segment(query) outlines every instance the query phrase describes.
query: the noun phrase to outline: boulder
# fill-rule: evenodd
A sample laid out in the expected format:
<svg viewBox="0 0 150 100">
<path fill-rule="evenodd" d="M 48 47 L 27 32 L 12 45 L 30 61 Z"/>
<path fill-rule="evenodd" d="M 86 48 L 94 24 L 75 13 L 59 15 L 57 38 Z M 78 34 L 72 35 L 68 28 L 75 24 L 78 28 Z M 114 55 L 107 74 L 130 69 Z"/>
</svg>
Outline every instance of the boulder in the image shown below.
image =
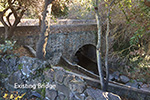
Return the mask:
<svg viewBox="0 0 150 100">
<path fill-rule="evenodd" d="M 130 79 L 126 76 L 122 75 L 120 77 L 120 81 L 123 83 L 125 83 L 129 82 Z"/>
<path fill-rule="evenodd" d="M 46 89 L 46 97 L 47 97 L 51 100 L 56 100 L 58 94 L 57 90 L 50 89 L 52 90 Z"/>
<path fill-rule="evenodd" d="M 126 85 L 133 87 L 138 88 L 139 86 L 138 82 L 135 80 L 134 80 L 131 82 L 126 83 Z"/>
<path fill-rule="evenodd" d="M 121 100 L 122 99 L 118 96 L 112 93 L 108 92 L 104 92 L 98 89 L 94 89 L 90 87 L 85 90 L 85 94 L 88 95 L 89 98 L 86 98 L 86 100 Z M 93 98 L 94 99 L 92 99 L 92 98 Z"/>
<path fill-rule="evenodd" d="M 84 80 L 83 78 L 79 77 L 72 73 L 69 73 L 66 71 L 61 67 L 55 67 L 51 68 L 51 66 L 45 61 L 41 61 L 35 58 L 26 57 L 22 57 L 18 59 L 20 60 L 12 59 L 10 61 L 10 59 L 3 62 L 1 60 L 0 63 L 1 63 L 5 65 L 9 62 L 10 68 L 18 68 L 14 70 L 12 70 L 12 74 L 8 75 L 7 81 L 3 84 L 5 84 L 4 86 L 7 90 L 14 91 L 19 91 L 19 93 L 27 93 L 25 97 L 29 97 L 33 96 L 37 98 L 40 98 L 46 100 L 103 100 L 109 98 L 109 100 L 121 100 L 118 98 L 120 97 L 108 92 L 103 92 L 99 89 L 94 89 L 89 86 L 87 89 L 87 84 Z M 14 85 L 15 83 L 20 84 L 32 84 L 36 85 L 36 89 L 28 88 L 29 89 L 14 89 Z M 45 98 L 41 97 L 44 96 L 40 94 L 41 90 L 38 94 L 37 92 L 32 92 L 33 90 L 35 91 L 40 89 L 44 88 L 45 88 Z M 45 83 L 50 84 L 47 86 L 51 86 L 48 88 L 44 87 L 38 88 L 38 84 L 47 84 Z M 3 68 L 5 69 L 3 70 L 7 72 L 7 68 Z M 16 67 L 12 67 L 13 64 Z M 0 80 L 0 85 L 2 84 Z M 2 69 L 1 66 L 0 69 Z M 2 77 L 1 75 L 0 78 Z"/>
</svg>

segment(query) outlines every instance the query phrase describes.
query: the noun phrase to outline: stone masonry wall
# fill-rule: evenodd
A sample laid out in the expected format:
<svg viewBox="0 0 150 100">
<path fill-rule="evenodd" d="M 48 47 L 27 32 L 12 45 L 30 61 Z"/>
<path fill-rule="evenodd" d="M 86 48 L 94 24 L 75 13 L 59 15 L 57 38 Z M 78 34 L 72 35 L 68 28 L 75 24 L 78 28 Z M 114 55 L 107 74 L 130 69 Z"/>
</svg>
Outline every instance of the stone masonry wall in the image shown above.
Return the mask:
<svg viewBox="0 0 150 100">
<path fill-rule="evenodd" d="M 46 50 L 46 58 L 50 60 L 53 65 L 56 65 L 58 62 L 61 56 L 62 56 L 66 58 L 70 61 L 72 62 L 74 56 L 78 49 L 87 44 L 89 44 L 96 45 L 96 41 L 94 31 L 89 31 L 85 32 L 76 32 L 66 33 L 50 34 L 48 40 L 48 42 Z"/>
<path fill-rule="evenodd" d="M 22 45 L 30 45 L 30 46 L 35 48 L 36 42 L 37 42 L 39 37 L 38 36 L 40 32 L 40 30 L 39 26 L 19 26 L 15 29 L 14 36 L 14 40 L 18 41 L 17 42 L 17 44 Z M 4 36 L 4 31 L 5 33 L 4 27 L 0 27 L 0 38 L 3 38 Z"/>
</svg>

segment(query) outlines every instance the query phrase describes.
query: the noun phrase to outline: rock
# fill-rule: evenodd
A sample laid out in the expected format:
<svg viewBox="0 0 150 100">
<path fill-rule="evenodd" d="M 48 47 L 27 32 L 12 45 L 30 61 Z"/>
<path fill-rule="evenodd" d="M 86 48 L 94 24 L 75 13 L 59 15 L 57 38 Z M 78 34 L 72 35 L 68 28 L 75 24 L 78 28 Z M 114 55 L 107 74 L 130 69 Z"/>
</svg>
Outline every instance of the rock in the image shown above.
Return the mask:
<svg viewBox="0 0 150 100">
<path fill-rule="evenodd" d="M 114 77 L 111 73 L 109 76 L 109 81 L 113 81 L 114 79 Z"/>
<path fill-rule="evenodd" d="M 3 79 L 3 75 L 7 75 L 8 74 L 7 67 L 5 66 L 1 66 L 0 64 L 0 75 Z"/>
<path fill-rule="evenodd" d="M 56 90 L 58 90 L 58 91 L 63 93 L 66 97 L 66 98 L 70 98 L 69 97 L 70 92 L 71 92 L 69 88 L 64 85 L 58 84 L 56 84 Z"/>
<path fill-rule="evenodd" d="M 115 78 L 115 81 L 120 81 L 120 80 L 119 76 L 115 76 L 114 80 Z"/>
<path fill-rule="evenodd" d="M 31 97 L 41 98 L 41 96 L 38 92 L 34 91 L 31 92 Z"/>
<path fill-rule="evenodd" d="M 129 82 L 130 79 L 127 77 L 123 75 L 120 76 L 120 80 L 122 83 L 126 83 Z"/>
<path fill-rule="evenodd" d="M 111 75 L 118 76 L 121 74 L 117 71 L 116 71 Z"/>
<path fill-rule="evenodd" d="M 23 75 L 28 78 L 32 73 L 33 75 L 35 71 L 41 68 L 45 68 L 46 66 L 45 67 L 46 62 L 44 61 L 38 60 L 37 58 L 25 57 L 21 57 L 19 61 L 17 63 L 18 68 L 21 69 Z"/>
<path fill-rule="evenodd" d="M 64 78 L 66 77 L 66 73 L 62 70 L 59 70 L 55 72 L 55 82 L 63 83 Z"/>
<path fill-rule="evenodd" d="M 146 84 L 143 84 L 140 89 L 142 90 L 149 91 L 150 91 L 150 87 Z"/>
<path fill-rule="evenodd" d="M 0 59 L 0 66 L 1 72 L 0 73 L 6 74 L 17 71 L 18 67 L 17 69 L 16 62 L 17 60 L 16 59 L 18 58 L 14 57 L 7 58 L 7 56 L 6 56 Z"/>
<path fill-rule="evenodd" d="M 0 86 L 3 87 L 5 86 L 3 82 L 0 80 Z M 3 79 L 1 77 L 0 75 L 0 79 Z"/>
<path fill-rule="evenodd" d="M 75 76 L 75 80 L 79 82 L 84 82 L 84 80 L 80 77 Z"/>
<path fill-rule="evenodd" d="M 26 57 L 22 57 L 18 60 L 20 61 L 13 61 L 13 59 L 9 60 L 7 60 L 2 64 L 6 65 L 5 62 L 9 63 L 9 62 L 13 64 L 10 64 L 11 68 L 15 68 L 11 65 L 15 65 L 17 69 L 18 67 L 19 69 L 20 70 L 15 72 L 7 79 L 9 80 L 4 83 L 5 84 L 4 87 L 9 90 L 12 91 L 16 91 L 16 90 L 20 93 L 25 93 L 26 91 L 26 97 L 28 97 L 32 96 L 40 98 L 41 96 L 39 93 L 32 91 L 32 87 L 31 89 L 19 89 L 14 90 L 14 83 L 21 84 L 25 83 L 26 84 L 39 84 L 46 83 L 44 84 L 50 87 L 46 88 L 46 94 L 44 100 L 101 100 L 105 99 L 104 94 L 110 99 L 108 100 L 119 100 L 117 97 L 110 93 L 106 92 L 102 92 L 102 91 L 98 89 L 94 89 L 90 87 L 87 90 L 87 85 L 85 81 L 81 78 L 76 76 L 73 74 L 69 74 L 61 67 L 56 67 L 50 68 L 45 67 L 50 65 L 45 63 L 47 62 L 41 61 L 35 58 Z M 36 89 L 41 89 L 37 86 L 36 85 Z M 1 64 L 3 62 L 1 61 L 0 61 Z M 5 70 L 6 70 L 7 73 L 7 67 Z M 0 76 L 1 79 L 3 77 L 1 76 Z M 0 81 L 0 85 L 2 84 Z M 43 87 L 40 88 L 44 88 L 44 85 Z M 15 64 L 16 62 L 16 66 Z"/>
<path fill-rule="evenodd" d="M 126 85 L 136 88 L 140 87 L 139 86 L 137 81 L 135 80 L 132 81 L 134 82 L 130 82 L 126 83 Z"/>
<path fill-rule="evenodd" d="M 45 97 L 44 100 L 51 100 L 47 97 Z"/>
<path fill-rule="evenodd" d="M 64 80 L 63 84 L 64 82 L 64 85 L 68 86 L 70 81 L 74 78 L 73 77 L 71 74 L 68 74 Z"/>
<path fill-rule="evenodd" d="M 0 65 L 4 67 L 6 63 L 5 64 L 5 59 L 1 58 L 0 59 Z"/>
<path fill-rule="evenodd" d="M 85 100 L 86 95 L 83 93 L 81 94 L 79 93 L 74 94 L 81 100 Z"/>
<path fill-rule="evenodd" d="M 150 100 L 150 96 L 147 96 L 143 99 L 147 100 Z"/>
<path fill-rule="evenodd" d="M 107 100 L 105 99 L 110 100 L 121 100 L 119 96 L 113 94 L 108 92 L 104 92 L 98 89 L 94 89 L 90 87 L 85 90 L 85 94 L 86 94 L 94 99 L 91 100 Z M 86 100 L 90 100 L 92 99 L 88 99 Z"/>
<path fill-rule="evenodd" d="M 96 100 L 94 99 L 90 96 L 89 96 L 84 99 L 86 100 Z"/>
<path fill-rule="evenodd" d="M 50 81 L 48 82 L 52 83 L 54 80 L 54 76 L 55 72 L 54 69 L 50 68 L 52 69 L 50 69 L 46 71 L 44 71 L 45 80 L 46 79 Z"/>
<path fill-rule="evenodd" d="M 70 95 L 69 100 L 80 100 L 75 94 L 71 92 Z"/>
<path fill-rule="evenodd" d="M 56 100 L 65 100 L 65 96 L 62 92 L 58 92 L 58 95 Z"/>
<path fill-rule="evenodd" d="M 18 69 L 18 67 L 16 65 L 16 57 L 12 57 L 14 58 L 9 59 L 9 65 L 8 65 L 10 69 L 10 73 L 12 71 L 17 71 Z"/>
<path fill-rule="evenodd" d="M 24 82 L 21 77 L 22 77 L 22 73 L 21 75 L 20 71 L 16 71 L 18 72 L 15 72 L 9 77 L 8 82 L 9 84 L 14 85 L 14 83 L 16 83 L 20 84 Z"/>
<path fill-rule="evenodd" d="M 58 94 L 58 93 L 56 90 L 52 90 L 46 89 L 46 97 L 47 97 L 51 100 L 56 100 L 56 98 Z"/>
<path fill-rule="evenodd" d="M 26 84 L 35 84 L 42 83 L 43 78 L 44 77 L 40 76 L 35 78 L 34 79 L 30 78 L 24 82 L 28 83 Z M 23 76 L 23 78 L 24 78 L 24 77 Z"/>
<path fill-rule="evenodd" d="M 119 81 L 120 80 L 119 75 L 121 74 L 117 71 L 115 72 L 111 75 L 115 78 L 113 78 L 114 80 L 112 81 Z"/>
<path fill-rule="evenodd" d="M 142 87 L 143 83 L 144 82 L 138 82 L 138 89 L 140 89 Z"/>
<path fill-rule="evenodd" d="M 76 82 L 71 82 L 69 85 L 70 90 L 78 93 L 83 93 L 83 92 L 86 88 L 85 83 L 81 82 L 75 83 Z"/>
</svg>

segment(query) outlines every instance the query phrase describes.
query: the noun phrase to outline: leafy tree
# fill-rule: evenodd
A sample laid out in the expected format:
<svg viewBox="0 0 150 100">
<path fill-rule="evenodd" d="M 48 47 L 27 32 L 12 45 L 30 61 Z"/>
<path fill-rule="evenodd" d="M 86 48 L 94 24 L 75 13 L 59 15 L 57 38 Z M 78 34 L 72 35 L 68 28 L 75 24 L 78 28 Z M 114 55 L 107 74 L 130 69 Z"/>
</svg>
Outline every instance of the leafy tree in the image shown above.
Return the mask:
<svg viewBox="0 0 150 100">
<path fill-rule="evenodd" d="M 64 16 L 68 14 L 68 8 L 69 0 L 54 0 L 52 3 L 53 7 L 52 5 L 52 15 L 56 16 L 54 17 L 59 17 Z"/>
<path fill-rule="evenodd" d="M 41 16 L 40 12 L 41 13 L 43 9 L 44 0 L 0 0 L 0 5 L 1 9 L 0 14 L 0 20 L 4 26 L 5 30 L 5 39 L 7 38 L 11 38 L 13 35 L 15 29 L 19 23 L 22 17 L 27 9 L 32 10 L 36 13 L 34 14 L 39 14 L 39 19 L 41 19 Z M 66 15 L 67 13 L 67 5 L 69 1 L 70 0 L 53 0 L 54 8 L 53 6 L 52 12 L 54 15 L 55 16 L 59 16 Z M 13 23 L 11 23 L 10 18 L 12 16 L 14 16 L 15 20 Z"/>
<path fill-rule="evenodd" d="M 0 15 L 0 20 L 4 26 L 5 30 L 5 38 L 11 38 L 13 35 L 15 29 L 19 23 L 25 11 L 26 11 L 29 6 L 34 6 L 36 3 L 36 1 L 32 0 L 0 0 L 0 5 L 2 9 L 1 8 Z M 15 20 L 13 23 L 11 23 L 10 18 L 12 15 L 14 16 Z"/>
</svg>

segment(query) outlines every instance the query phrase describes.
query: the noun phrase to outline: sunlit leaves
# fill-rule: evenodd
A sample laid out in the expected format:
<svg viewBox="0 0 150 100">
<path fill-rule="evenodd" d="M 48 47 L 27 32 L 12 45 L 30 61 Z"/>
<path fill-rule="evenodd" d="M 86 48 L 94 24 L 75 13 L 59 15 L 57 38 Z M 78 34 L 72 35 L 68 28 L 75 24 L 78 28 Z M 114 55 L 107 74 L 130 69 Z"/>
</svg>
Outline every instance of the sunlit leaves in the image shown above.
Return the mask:
<svg viewBox="0 0 150 100">
<path fill-rule="evenodd" d="M 69 0 L 54 0 L 52 3 L 53 7 L 52 5 L 52 13 L 55 17 L 59 17 L 64 16 L 68 14 L 68 10 Z"/>
<path fill-rule="evenodd" d="M 9 50 L 13 50 L 14 44 L 15 46 L 16 41 L 10 42 L 12 41 L 7 40 L 6 39 L 5 44 L 0 44 L 0 51 L 4 52 L 4 53 Z"/>
</svg>

